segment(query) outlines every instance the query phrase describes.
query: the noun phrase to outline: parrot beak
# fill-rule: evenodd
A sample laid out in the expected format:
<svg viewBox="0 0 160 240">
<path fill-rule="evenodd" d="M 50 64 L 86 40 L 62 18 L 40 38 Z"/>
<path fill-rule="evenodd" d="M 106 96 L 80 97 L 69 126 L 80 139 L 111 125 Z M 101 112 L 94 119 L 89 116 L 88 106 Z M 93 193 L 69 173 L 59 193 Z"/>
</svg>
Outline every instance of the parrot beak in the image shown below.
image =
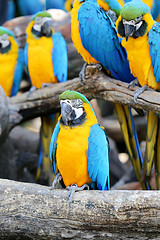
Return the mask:
<svg viewBox="0 0 160 240">
<path fill-rule="evenodd" d="M 135 30 L 135 26 L 134 25 L 124 24 L 125 36 L 127 42 L 128 40 L 128 38 L 133 35 L 133 34 Z"/>
<path fill-rule="evenodd" d="M 72 119 L 71 115 L 73 111 L 71 106 L 64 102 L 63 102 L 61 106 L 61 110 L 62 118 L 63 121 L 66 126 L 69 126 L 69 123 Z"/>
<path fill-rule="evenodd" d="M 51 21 L 49 20 L 45 21 L 44 23 L 41 27 L 41 31 L 44 36 L 49 37 L 51 36 Z"/>
</svg>

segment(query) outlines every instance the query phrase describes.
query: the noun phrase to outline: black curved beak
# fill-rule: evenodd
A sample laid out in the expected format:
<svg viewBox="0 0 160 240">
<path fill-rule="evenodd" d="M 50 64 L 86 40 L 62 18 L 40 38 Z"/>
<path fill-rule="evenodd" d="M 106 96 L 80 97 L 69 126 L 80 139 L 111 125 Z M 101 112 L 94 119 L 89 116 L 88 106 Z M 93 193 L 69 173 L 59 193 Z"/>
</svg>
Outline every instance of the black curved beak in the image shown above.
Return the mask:
<svg viewBox="0 0 160 240">
<path fill-rule="evenodd" d="M 133 32 L 134 33 L 136 28 L 135 27 L 134 25 L 124 24 L 125 36 L 127 42 L 128 40 L 128 39 L 132 34 L 133 36 Z"/>
<path fill-rule="evenodd" d="M 73 110 L 71 106 L 64 102 L 63 102 L 61 106 L 61 109 L 62 119 L 65 125 L 68 126 L 70 121 L 72 120 L 72 117 L 71 117 Z"/>
<path fill-rule="evenodd" d="M 43 25 L 41 27 L 41 31 L 44 36 L 49 37 L 50 37 L 52 33 L 51 30 L 51 20 L 47 20 L 49 21 L 45 21 Z"/>
</svg>

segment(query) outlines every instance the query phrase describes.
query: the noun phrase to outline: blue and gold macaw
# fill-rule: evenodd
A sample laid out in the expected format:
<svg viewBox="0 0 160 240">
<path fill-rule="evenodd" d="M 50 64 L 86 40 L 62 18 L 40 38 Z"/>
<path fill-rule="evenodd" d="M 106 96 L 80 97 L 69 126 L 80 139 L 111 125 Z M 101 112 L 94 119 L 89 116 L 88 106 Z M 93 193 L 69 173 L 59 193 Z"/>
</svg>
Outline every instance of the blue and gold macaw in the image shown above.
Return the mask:
<svg viewBox="0 0 160 240">
<path fill-rule="evenodd" d="M 74 0 L 66 0 L 65 3 L 65 9 L 67 12 L 71 12 L 71 11 L 73 7 Z"/>
<path fill-rule="evenodd" d="M 122 44 L 125 48 L 127 52 L 129 62 L 131 71 L 133 75 L 137 78 L 142 88 L 140 91 L 136 91 L 135 95 L 136 99 L 140 93 L 144 91 L 147 86 L 155 90 L 160 90 L 160 24 L 155 22 L 152 17 L 150 11 L 149 7 L 140 0 L 134 0 L 124 5 L 124 6 L 121 10 L 121 14 L 117 22 L 117 27 L 119 35 L 123 37 Z M 157 183 L 158 189 L 160 189 L 160 168 L 159 139 L 160 135 L 159 134 L 160 120 L 158 115 L 152 112 L 148 112 L 148 116 L 146 146 L 143 169 L 143 182 L 150 179 L 153 162 L 155 160 Z"/>
<path fill-rule="evenodd" d="M 52 28 L 51 23 L 52 18 L 50 14 L 46 12 L 39 12 L 33 17 L 26 30 L 27 36 L 26 40 L 25 53 L 25 63 L 27 67 L 29 76 L 32 84 L 35 88 L 41 88 L 45 84 L 50 84 L 54 83 L 63 82 L 67 80 L 67 50 L 66 43 L 63 37 L 60 33 L 55 33 L 54 29 Z M 58 118 L 57 113 L 56 115 L 44 116 L 42 119 L 42 128 L 41 132 L 42 136 L 41 139 L 42 143 L 41 147 L 39 165 L 38 163 L 37 180 L 39 180 L 41 167 L 43 167 L 45 172 L 44 174 L 44 178 L 48 178 L 52 172 L 51 167 L 49 155 L 49 146 L 51 137 L 53 130 Z M 43 153 L 43 158 L 42 158 L 42 151 Z M 49 180 L 52 181 L 52 179 Z"/>
<path fill-rule="evenodd" d="M 40 0 L 17 0 L 17 2 L 18 8 L 21 14 L 21 15 L 25 16 L 26 15 L 31 15 L 35 14 L 40 11 L 43 11 L 45 7 L 44 3 Z"/>
<path fill-rule="evenodd" d="M 121 44 L 121 40 L 117 36 L 117 31 L 109 16 L 102 9 L 95 0 L 82 1 L 80 0 L 75 0 L 71 14 L 71 29 L 72 39 L 77 50 L 82 56 L 86 63 L 91 64 L 95 64 L 100 63 L 108 70 L 109 70 L 113 77 L 119 80 L 130 83 L 134 78 L 130 71 L 129 64 L 127 59 L 127 55 L 125 50 Z M 141 169 L 143 161 L 141 153 L 137 135 L 131 111 L 131 109 L 126 106 L 123 106 L 119 104 L 115 104 L 116 110 L 123 134 L 130 158 L 133 164 L 137 177 L 141 184 L 144 189 L 148 189 L 149 188 L 148 184 L 143 184 L 141 180 Z"/>
<path fill-rule="evenodd" d="M 23 50 L 18 48 L 18 44 L 15 36 L 10 30 L 6 28 L 1 26 L 0 29 L 0 84 L 4 90 L 6 95 L 9 96 L 15 96 L 17 93 L 19 89 L 24 67 L 24 65 Z"/>
<path fill-rule="evenodd" d="M 91 189 L 108 190 L 110 189 L 109 174 L 109 143 L 106 135 L 103 129 L 99 125 L 94 112 L 91 105 L 85 96 L 78 92 L 67 90 L 61 94 L 59 98 L 61 107 L 61 114 L 59 118 L 52 137 L 50 147 L 50 156 L 54 172 L 56 176 L 53 185 L 62 178 L 64 184 L 70 191 L 70 196 L 69 201 L 71 204 L 72 198 L 73 191 L 82 190 L 85 188 L 87 183 L 91 188 Z"/>
</svg>

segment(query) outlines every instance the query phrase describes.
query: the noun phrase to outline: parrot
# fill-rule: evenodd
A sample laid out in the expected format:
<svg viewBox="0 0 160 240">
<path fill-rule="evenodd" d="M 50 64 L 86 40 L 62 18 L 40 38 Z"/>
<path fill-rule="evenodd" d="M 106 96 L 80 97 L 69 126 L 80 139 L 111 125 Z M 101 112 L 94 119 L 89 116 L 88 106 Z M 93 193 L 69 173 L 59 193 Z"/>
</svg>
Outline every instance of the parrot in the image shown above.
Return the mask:
<svg viewBox="0 0 160 240">
<path fill-rule="evenodd" d="M 60 32 L 55 32 L 51 25 L 52 16 L 48 12 L 42 11 L 34 15 L 28 26 L 26 30 L 27 35 L 26 39 L 26 43 L 24 51 L 24 57 L 25 63 L 32 86 L 33 89 L 37 88 L 38 89 L 47 85 L 56 83 L 61 82 L 65 82 L 67 79 L 68 62 L 67 49 L 66 43 L 63 37 Z M 38 182 L 40 177 L 41 172 L 41 168 L 44 169 L 44 178 L 49 179 L 50 183 L 53 180 L 52 171 L 49 154 L 49 149 L 50 141 L 53 130 L 58 118 L 58 114 L 51 114 L 42 117 L 42 125 L 41 129 L 39 162 L 38 165 L 37 176 L 36 178 Z"/>
<path fill-rule="evenodd" d="M 7 20 L 10 20 L 14 18 L 15 17 L 16 9 L 15 2 L 12 0 L 8 0 L 7 16 Z"/>
<path fill-rule="evenodd" d="M 26 15 L 30 15 L 35 14 L 40 11 L 43 11 L 45 7 L 44 2 L 43 4 L 42 0 L 17 0 L 17 2 L 18 8 L 21 14 L 21 15 L 25 16 Z"/>
<path fill-rule="evenodd" d="M 19 90 L 20 84 L 22 78 L 24 66 L 24 57 L 23 50 L 18 47 L 18 44 L 15 36 L 13 32 L 12 32 L 8 29 L 4 27 L 0 26 L 0 84 L 3 89 L 5 93 L 8 97 L 15 96 Z"/>
<path fill-rule="evenodd" d="M 126 50 L 122 47 L 121 43 L 121 39 L 117 35 L 117 31 L 113 23 L 110 18 L 104 10 L 99 6 L 95 0 L 89 0 L 83 1 L 79 0 L 75 0 L 71 14 L 71 32 L 72 40 L 76 49 L 80 53 L 84 60 L 88 64 L 97 64 L 101 63 L 105 69 L 109 70 L 114 78 L 128 83 L 132 81 L 134 78 L 130 71 L 129 64 L 127 58 Z M 144 184 L 142 182 L 142 171 L 141 169 L 143 161 L 138 139 L 131 110 L 129 107 L 120 105 L 121 104 L 115 104 L 116 110 L 128 152 L 136 173 L 137 178 L 140 182 L 143 189 L 150 189 L 149 185 L 148 183 Z M 81 79 L 81 72 L 80 77 Z"/>
<path fill-rule="evenodd" d="M 71 10 L 73 7 L 74 0 L 66 0 L 65 3 L 65 9 L 67 12 L 71 12 Z"/>
<path fill-rule="evenodd" d="M 142 88 L 135 91 L 135 100 L 138 98 L 139 94 L 143 92 L 147 87 L 159 91 L 160 89 L 160 23 L 154 21 L 151 14 L 149 7 L 140 0 L 132 0 L 134 1 L 125 4 L 122 8 L 118 19 L 116 25 L 118 32 L 119 36 L 123 37 L 122 44 L 125 49 L 126 49 L 130 67 L 132 73 L 137 79 Z M 160 189 L 160 166 L 159 141 L 160 134 L 159 136 L 160 119 L 158 114 L 149 111 L 148 114 L 147 126 L 146 141 L 146 147 L 143 165 L 143 169 L 142 178 L 143 181 L 150 180 L 152 167 L 155 161 L 156 174 L 157 188 Z"/>
<path fill-rule="evenodd" d="M 110 190 L 109 167 L 109 142 L 107 136 L 102 127 L 98 123 L 96 116 L 90 103 L 86 97 L 79 92 L 67 90 L 62 93 L 59 97 L 61 108 L 61 115 L 60 115 L 52 136 L 50 146 L 50 157 L 54 173 L 56 176 L 52 186 L 54 187 L 56 183 L 62 180 L 65 186 L 69 191 L 69 203 L 71 203 L 73 194 L 75 191 L 82 190 L 86 188 L 96 189 L 101 190 Z"/>
</svg>

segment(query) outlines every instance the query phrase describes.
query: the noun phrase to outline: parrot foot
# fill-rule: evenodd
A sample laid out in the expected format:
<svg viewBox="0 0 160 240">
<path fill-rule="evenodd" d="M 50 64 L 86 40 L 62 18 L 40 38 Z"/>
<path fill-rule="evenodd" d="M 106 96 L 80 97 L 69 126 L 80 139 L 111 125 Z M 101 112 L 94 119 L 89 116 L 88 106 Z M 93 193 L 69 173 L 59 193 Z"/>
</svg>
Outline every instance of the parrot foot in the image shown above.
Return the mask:
<svg viewBox="0 0 160 240">
<path fill-rule="evenodd" d="M 27 98 L 29 98 L 32 93 L 38 89 L 34 86 L 32 86 L 28 92 L 27 94 Z"/>
<path fill-rule="evenodd" d="M 137 89 L 134 93 L 134 102 L 137 103 L 137 100 L 138 96 L 146 90 L 149 90 L 153 91 L 155 90 L 146 85 L 145 85 L 139 89 Z"/>
<path fill-rule="evenodd" d="M 140 86 L 138 79 L 135 79 L 128 84 L 128 89 L 131 87 Z"/>
<path fill-rule="evenodd" d="M 55 188 L 55 185 L 61 181 L 62 179 L 62 177 L 60 173 L 58 173 L 55 177 L 55 178 L 52 184 L 52 188 Z"/>
<path fill-rule="evenodd" d="M 85 85 L 81 82 L 83 81 L 81 80 L 86 81 L 85 76 L 86 68 L 88 64 L 88 63 L 85 62 L 79 74 L 79 82 L 81 85 Z"/>
<path fill-rule="evenodd" d="M 53 86 L 53 84 L 51 83 L 44 83 L 41 85 L 41 89 L 42 88 Z"/>
<path fill-rule="evenodd" d="M 85 189 L 86 187 L 86 190 L 89 190 L 89 186 L 86 184 L 85 184 L 80 187 L 77 186 L 77 184 L 72 184 L 72 185 L 65 188 L 68 190 L 69 190 L 68 199 L 69 197 L 69 206 L 71 206 L 72 199 L 75 192 L 77 191 L 81 191 Z"/>
</svg>

